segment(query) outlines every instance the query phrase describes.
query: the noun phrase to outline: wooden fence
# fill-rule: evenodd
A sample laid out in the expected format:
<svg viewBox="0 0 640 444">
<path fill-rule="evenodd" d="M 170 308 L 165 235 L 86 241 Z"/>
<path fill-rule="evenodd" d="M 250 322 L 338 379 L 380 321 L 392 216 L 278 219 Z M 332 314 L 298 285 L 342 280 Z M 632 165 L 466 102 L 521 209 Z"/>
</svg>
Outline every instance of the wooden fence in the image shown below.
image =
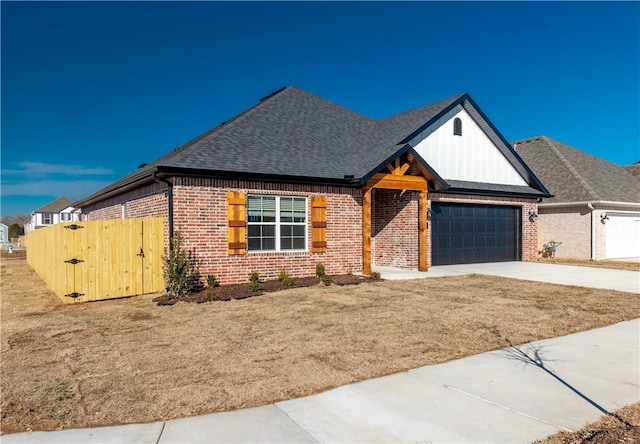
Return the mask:
<svg viewBox="0 0 640 444">
<path fill-rule="evenodd" d="M 162 266 L 164 251 L 164 222 L 162 218 L 151 217 L 148 218 L 87 221 L 62 223 L 32 231 L 27 234 L 27 262 L 65 304 L 109 299 L 161 291 L 164 287 Z"/>
</svg>

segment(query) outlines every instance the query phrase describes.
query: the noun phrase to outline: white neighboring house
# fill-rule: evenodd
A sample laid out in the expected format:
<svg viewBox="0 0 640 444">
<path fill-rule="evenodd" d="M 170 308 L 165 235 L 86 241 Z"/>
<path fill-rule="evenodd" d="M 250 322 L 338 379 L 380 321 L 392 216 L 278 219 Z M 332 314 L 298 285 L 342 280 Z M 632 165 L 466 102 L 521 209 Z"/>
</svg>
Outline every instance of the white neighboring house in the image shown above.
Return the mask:
<svg viewBox="0 0 640 444">
<path fill-rule="evenodd" d="M 0 223 L 0 243 L 4 244 L 8 243 L 9 239 L 8 234 L 8 226 L 3 223 Z"/>
<path fill-rule="evenodd" d="M 71 206 L 72 202 L 71 200 L 65 197 L 60 197 L 54 201 L 36 210 L 31 213 L 31 219 L 24 225 L 25 234 L 36 229 L 53 225 L 62 222 L 75 221 L 79 221 L 81 211 Z"/>
<path fill-rule="evenodd" d="M 553 196 L 538 205 L 539 236 L 538 241 L 540 250 L 551 241 L 562 242 L 555 257 L 598 260 L 640 257 L 640 167 L 636 164 L 624 167 L 612 163 L 545 136 L 514 142 L 516 151 L 542 181 Z"/>
</svg>

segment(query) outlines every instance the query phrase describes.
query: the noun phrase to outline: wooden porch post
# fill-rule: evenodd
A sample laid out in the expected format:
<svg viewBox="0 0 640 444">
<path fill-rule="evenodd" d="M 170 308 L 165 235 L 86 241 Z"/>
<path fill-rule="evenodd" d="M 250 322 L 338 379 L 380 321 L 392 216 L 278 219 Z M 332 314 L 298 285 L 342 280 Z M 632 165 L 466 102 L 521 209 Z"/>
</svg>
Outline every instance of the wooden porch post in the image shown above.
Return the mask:
<svg viewBox="0 0 640 444">
<path fill-rule="evenodd" d="M 362 219 L 363 255 L 363 262 L 362 273 L 369 276 L 372 272 L 371 265 L 371 193 L 372 191 L 370 187 L 364 190 L 363 196 Z"/>
<path fill-rule="evenodd" d="M 428 271 L 427 250 L 427 191 L 419 191 L 419 209 L 418 207 L 419 214 L 419 256 L 418 271 Z"/>
</svg>

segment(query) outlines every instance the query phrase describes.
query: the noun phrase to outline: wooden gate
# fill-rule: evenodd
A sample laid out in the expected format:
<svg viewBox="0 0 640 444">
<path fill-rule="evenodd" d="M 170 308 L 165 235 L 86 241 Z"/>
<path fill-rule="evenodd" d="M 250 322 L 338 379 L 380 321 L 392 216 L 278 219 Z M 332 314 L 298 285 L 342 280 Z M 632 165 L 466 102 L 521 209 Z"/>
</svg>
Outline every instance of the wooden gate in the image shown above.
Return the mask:
<svg viewBox="0 0 640 444">
<path fill-rule="evenodd" d="M 157 218 L 148 218 L 87 221 L 63 223 L 32 231 L 27 234 L 27 262 L 65 304 L 117 298 L 161 291 L 164 287 L 162 264 L 162 257 L 164 253 L 164 219 Z"/>
</svg>

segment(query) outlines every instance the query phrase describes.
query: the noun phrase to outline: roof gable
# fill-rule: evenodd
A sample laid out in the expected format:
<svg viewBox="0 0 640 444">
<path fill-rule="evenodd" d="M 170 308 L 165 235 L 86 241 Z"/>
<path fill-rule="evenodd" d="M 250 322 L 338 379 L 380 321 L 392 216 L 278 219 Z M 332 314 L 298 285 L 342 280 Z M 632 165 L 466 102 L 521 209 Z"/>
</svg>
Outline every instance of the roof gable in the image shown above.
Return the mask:
<svg viewBox="0 0 640 444">
<path fill-rule="evenodd" d="M 59 197 L 59 198 L 38 209 L 33 212 L 36 213 L 58 213 L 66 208 L 71 206 L 72 202 L 71 200 L 65 197 Z"/>
<path fill-rule="evenodd" d="M 412 139 L 410 143 L 423 158 L 447 181 L 454 180 L 508 185 L 527 186 L 528 184 L 504 154 L 486 134 L 460 103 L 441 116 L 431 125 Z M 454 125 L 457 121 L 460 131 L 458 135 L 454 134 Z"/>
<path fill-rule="evenodd" d="M 625 168 L 612 163 L 545 136 L 541 136 L 514 142 L 517 151 L 542 180 L 555 196 L 547 201 L 551 203 L 593 201 L 630 202 L 636 203 L 640 202 L 640 182 Z"/>
</svg>

